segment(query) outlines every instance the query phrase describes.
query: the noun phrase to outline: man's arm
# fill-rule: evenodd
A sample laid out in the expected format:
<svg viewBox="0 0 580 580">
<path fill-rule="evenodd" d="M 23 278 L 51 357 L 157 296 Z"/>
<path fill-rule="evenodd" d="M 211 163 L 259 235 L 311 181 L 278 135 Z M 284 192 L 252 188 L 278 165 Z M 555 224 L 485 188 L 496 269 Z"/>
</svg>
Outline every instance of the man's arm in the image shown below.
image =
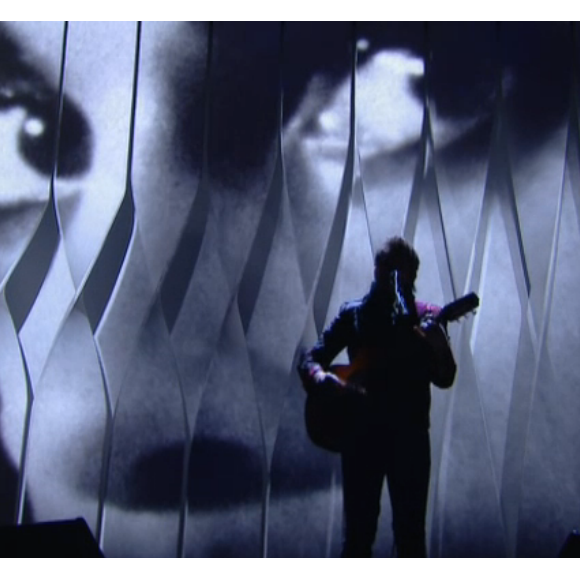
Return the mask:
<svg viewBox="0 0 580 580">
<path fill-rule="evenodd" d="M 421 303 L 417 303 L 417 308 L 421 321 L 420 325 L 416 329 L 418 333 L 423 339 L 427 347 L 430 381 L 435 385 L 441 388 L 448 388 L 452 386 L 456 375 L 457 367 L 451 347 L 448 335 L 445 327 L 436 322 L 436 318 L 441 310 L 438 306 Z"/>
<path fill-rule="evenodd" d="M 345 304 L 341 308 L 337 316 L 323 332 L 315 345 L 310 349 L 303 352 L 298 363 L 297 369 L 303 385 L 306 391 L 327 381 L 336 382 L 339 387 L 341 381 L 326 371 L 334 359 L 347 345 L 350 334 L 353 330 L 353 324 L 352 313 Z"/>
</svg>

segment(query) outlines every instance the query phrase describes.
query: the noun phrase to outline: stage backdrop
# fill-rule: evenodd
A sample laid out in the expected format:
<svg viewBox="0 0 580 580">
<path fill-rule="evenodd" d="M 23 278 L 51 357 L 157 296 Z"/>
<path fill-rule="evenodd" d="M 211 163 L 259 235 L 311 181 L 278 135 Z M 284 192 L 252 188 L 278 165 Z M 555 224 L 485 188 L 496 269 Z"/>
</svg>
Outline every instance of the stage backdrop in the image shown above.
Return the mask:
<svg viewBox="0 0 580 580">
<path fill-rule="evenodd" d="M 0 31 L 0 522 L 4 524 L 85 518 L 106 556 L 337 556 L 340 551 L 342 518 L 340 459 L 311 445 L 303 427 L 304 394 L 294 368 L 300 348 L 311 345 L 343 301 L 364 295 L 371 281 L 373 254 L 388 236 L 401 235 L 414 244 L 421 258 L 417 297 L 442 305 L 472 290 L 482 298 L 477 314 L 449 326 L 459 371 L 451 391 L 432 390 L 432 474 L 428 514 L 430 556 L 555 556 L 580 518 L 580 267 L 579 26 L 574 23 L 361 23 L 3 22 Z M 385 490 L 375 555 L 392 555 L 389 501 Z"/>
</svg>

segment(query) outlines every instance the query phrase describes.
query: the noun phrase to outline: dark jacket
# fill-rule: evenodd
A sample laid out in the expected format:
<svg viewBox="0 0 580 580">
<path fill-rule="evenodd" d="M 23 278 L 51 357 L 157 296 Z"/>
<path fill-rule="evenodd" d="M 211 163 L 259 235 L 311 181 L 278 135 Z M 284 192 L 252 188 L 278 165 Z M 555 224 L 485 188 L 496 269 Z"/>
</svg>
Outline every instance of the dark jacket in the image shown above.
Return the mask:
<svg viewBox="0 0 580 580">
<path fill-rule="evenodd" d="M 453 383 L 456 367 L 445 333 L 444 340 L 437 341 L 444 347 L 434 348 L 428 338 L 419 334 L 416 330 L 417 325 L 431 314 L 435 315 L 439 309 L 434 306 L 410 300 L 413 309 L 405 316 L 395 317 L 391 306 L 392 301 L 381 298 L 373 285 L 370 292 L 360 300 L 347 302 L 342 305 L 337 316 L 324 331 L 316 344 L 302 355 L 298 365 L 298 371 L 306 389 L 316 388 L 311 377 L 320 369 L 327 371 L 338 354 L 346 347 L 349 361 L 356 364 L 362 360 L 364 369 L 357 375 L 357 380 L 367 391 L 367 408 L 378 409 L 384 422 L 394 425 L 402 424 L 428 428 L 431 401 L 430 386 L 431 381 L 445 388 Z M 437 328 L 433 333 L 445 331 Z"/>
</svg>

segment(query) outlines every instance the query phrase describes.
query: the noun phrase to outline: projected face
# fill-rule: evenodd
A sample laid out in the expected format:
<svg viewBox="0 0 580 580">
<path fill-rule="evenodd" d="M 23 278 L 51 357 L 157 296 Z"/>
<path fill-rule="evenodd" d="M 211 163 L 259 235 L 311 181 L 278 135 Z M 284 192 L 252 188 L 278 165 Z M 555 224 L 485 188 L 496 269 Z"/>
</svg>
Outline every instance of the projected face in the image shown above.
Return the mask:
<svg viewBox="0 0 580 580">
<path fill-rule="evenodd" d="M 278 23 L 217 23 L 212 31 L 203 23 L 146 22 L 141 30 L 137 76 L 135 72 L 137 29 L 134 23 L 70 23 L 66 40 L 62 110 L 58 109 L 64 32 L 62 23 L 2 23 L 0 30 L 0 276 L 4 282 L 32 237 L 53 190 L 62 241 L 37 302 L 21 333 L 35 394 L 26 471 L 26 497 L 29 516 L 38 521 L 84 515 L 109 555 L 260 555 L 262 523 L 267 520 L 270 553 L 283 555 L 287 548 L 308 555 L 319 545 L 311 538 L 326 538 L 329 510 L 341 511 L 330 482 L 335 464 L 323 461 L 303 435 L 301 397 L 293 366 L 296 347 L 314 337 L 309 311 L 323 275 L 337 276 L 334 287 L 324 299 L 328 319 L 341 301 L 366 293 L 373 276 L 373 250 L 413 221 L 408 208 L 423 156 L 426 73 L 422 26 L 360 24 L 358 39 L 354 119 L 351 115 L 351 25 L 289 22 L 284 31 L 284 70 L 280 81 L 280 28 Z M 432 143 L 442 162 L 441 187 L 452 181 L 458 209 L 481 188 L 487 160 L 496 75 L 493 63 L 475 57 L 482 43 L 473 43 L 472 54 L 453 52 L 452 66 L 434 69 L 430 81 Z M 87 280 L 128 195 L 134 200 L 133 230 L 116 286 L 97 329 L 88 329 L 82 307 L 71 306 Z M 25 419 L 22 382 L 0 384 L 0 417 L 6 465 L 19 466 Z M 459 271 L 468 269 L 471 245 L 459 243 L 470 222 L 456 224 Z M 344 236 L 332 239 L 333 222 L 343 209 L 349 220 Z M 341 195 L 354 182 L 352 206 L 342 206 Z M 268 513 L 264 512 L 264 473 L 270 484 Z M 87 355 L 69 353 L 86 339 Z M 422 255 L 422 271 L 436 279 Z M 279 82 L 284 88 L 283 107 L 279 110 Z M 428 167 L 432 146 L 423 160 Z"/>
</svg>

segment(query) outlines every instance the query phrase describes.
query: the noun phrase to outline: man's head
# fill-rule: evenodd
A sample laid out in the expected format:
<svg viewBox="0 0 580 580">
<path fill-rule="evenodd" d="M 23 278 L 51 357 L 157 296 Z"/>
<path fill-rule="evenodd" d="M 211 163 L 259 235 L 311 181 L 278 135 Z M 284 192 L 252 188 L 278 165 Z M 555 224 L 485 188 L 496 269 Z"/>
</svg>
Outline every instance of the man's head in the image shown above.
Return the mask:
<svg viewBox="0 0 580 580">
<path fill-rule="evenodd" d="M 413 289 L 416 278 L 420 262 L 418 255 L 411 245 L 401 237 L 396 236 L 388 239 L 380 250 L 375 254 L 375 267 L 374 274 L 375 280 L 379 287 L 387 287 L 390 283 L 390 276 L 393 271 L 397 270 L 399 274 L 399 280 L 405 286 Z"/>
</svg>

